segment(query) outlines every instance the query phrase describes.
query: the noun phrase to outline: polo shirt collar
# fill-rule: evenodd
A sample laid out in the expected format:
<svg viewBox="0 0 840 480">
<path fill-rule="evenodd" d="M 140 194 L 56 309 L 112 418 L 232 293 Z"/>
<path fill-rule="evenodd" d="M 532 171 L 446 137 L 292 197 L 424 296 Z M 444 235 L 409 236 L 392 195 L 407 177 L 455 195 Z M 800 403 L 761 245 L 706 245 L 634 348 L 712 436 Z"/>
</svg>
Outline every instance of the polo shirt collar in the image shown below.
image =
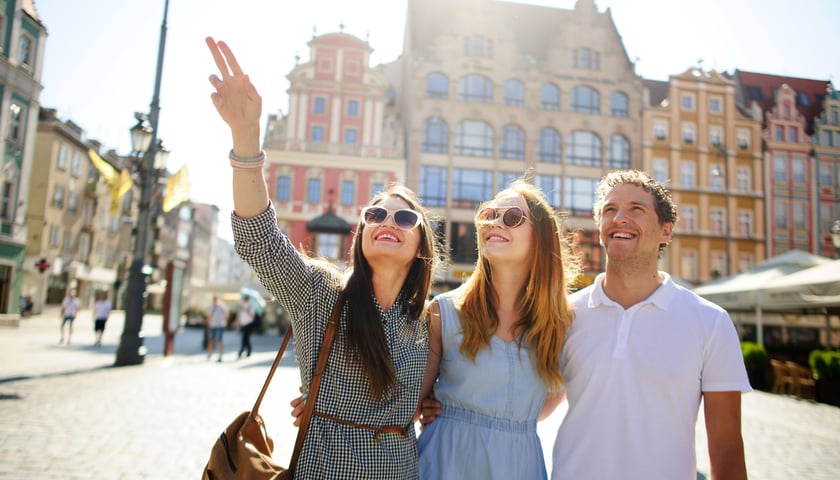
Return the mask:
<svg viewBox="0 0 840 480">
<path fill-rule="evenodd" d="M 677 288 L 671 277 L 667 272 L 659 271 L 659 275 L 664 279 L 660 285 L 648 298 L 637 304 L 652 304 L 664 311 L 668 309 L 675 297 Z M 590 293 L 587 306 L 590 308 L 595 308 L 601 306 L 614 306 L 624 308 L 607 296 L 603 288 L 603 283 L 606 273 L 600 273 L 596 278 Z"/>
</svg>

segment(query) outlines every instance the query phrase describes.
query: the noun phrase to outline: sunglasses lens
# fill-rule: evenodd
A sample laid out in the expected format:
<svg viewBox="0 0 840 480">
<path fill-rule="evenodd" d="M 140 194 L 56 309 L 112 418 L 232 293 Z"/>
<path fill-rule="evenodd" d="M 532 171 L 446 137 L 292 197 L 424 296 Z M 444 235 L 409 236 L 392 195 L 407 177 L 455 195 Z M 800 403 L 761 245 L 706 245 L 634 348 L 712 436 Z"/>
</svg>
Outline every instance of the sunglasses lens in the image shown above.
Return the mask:
<svg viewBox="0 0 840 480">
<path fill-rule="evenodd" d="M 380 224 L 384 222 L 386 218 L 388 213 L 386 209 L 379 207 L 372 206 L 365 209 L 363 219 L 366 224 Z"/>
<path fill-rule="evenodd" d="M 413 211 L 409 210 L 399 210 L 394 213 L 394 221 L 397 226 L 403 229 L 411 229 L 415 227 L 418 223 L 419 218 L 418 214 Z"/>
<path fill-rule="evenodd" d="M 481 210 L 478 214 L 478 220 L 482 222 L 493 222 L 497 217 L 495 208 L 489 208 L 489 207 Z"/>
<path fill-rule="evenodd" d="M 504 224 L 509 228 L 513 228 L 521 224 L 524 220 L 524 212 L 520 208 L 516 207 L 511 207 L 506 210 L 504 214 L 502 219 Z"/>
</svg>

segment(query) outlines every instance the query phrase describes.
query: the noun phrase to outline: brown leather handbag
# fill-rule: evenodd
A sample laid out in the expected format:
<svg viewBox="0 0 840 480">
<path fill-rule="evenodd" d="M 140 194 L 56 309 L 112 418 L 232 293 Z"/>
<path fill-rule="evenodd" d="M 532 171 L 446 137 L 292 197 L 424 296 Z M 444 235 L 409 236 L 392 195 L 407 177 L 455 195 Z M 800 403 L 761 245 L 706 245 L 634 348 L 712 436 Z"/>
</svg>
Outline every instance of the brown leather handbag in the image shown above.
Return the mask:
<svg viewBox="0 0 840 480">
<path fill-rule="evenodd" d="M 292 335 L 291 327 L 287 332 L 258 397 L 252 410 L 241 413 L 222 433 L 213 446 L 202 476 L 202 480 L 291 480 L 294 476 L 294 471 L 312 415 L 318 390 L 334 338 L 337 325 L 337 313 L 341 310 L 336 308 L 326 330 L 313 377 L 289 467 L 285 468 L 273 461 L 272 456 L 274 444 L 258 411 L 260 404 L 282 356 Z"/>
</svg>

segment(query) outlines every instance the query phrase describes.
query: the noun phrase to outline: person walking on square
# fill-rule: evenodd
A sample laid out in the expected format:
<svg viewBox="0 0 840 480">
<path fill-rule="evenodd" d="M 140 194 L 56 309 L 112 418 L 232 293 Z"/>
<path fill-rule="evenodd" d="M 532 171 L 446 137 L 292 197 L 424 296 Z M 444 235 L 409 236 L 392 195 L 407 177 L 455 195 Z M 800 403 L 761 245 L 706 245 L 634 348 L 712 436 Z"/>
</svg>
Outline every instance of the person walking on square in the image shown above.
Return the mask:
<svg viewBox="0 0 840 480">
<path fill-rule="evenodd" d="M 98 292 L 96 295 L 96 301 L 93 307 L 95 340 L 94 346 L 101 346 L 105 327 L 107 320 L 112 309 L 112 303 L 108 300 L 106 292 Z"/>
<path fill-rule="evenodd" d="M 608 173 L 600 182 L 593 214 L 606 255 L 606 269 L 590 286 L 569 296 L 576 314 L 559 361 L 566 383 L 568 410 L 557 434 L 553 452 L 552 479 L 649 479 L 694 480 L 696 476 L 695 427 L 702 399 L 712 479 L 719 480 L 745 480 L 746 472 L 741 425 L 741 394 L 751 390 L 734 324 L 725 310 L 675 283 L 667 273 L 658 270 L 658 260 L 671 240 L 678 212 L 669 192 L 643 171 L 625 170 Z"/>
<path fill-rule="evenodd" d="M 62 319 L 61 328 L 61 335 L 59 343 L 60 344 L 64 343 L 65 335 L 65 326 L 67 326 L 67 344 L 70 344 L 73 331 L 73 323 L 81 305 L 80 299 L 76 297 L 74 290 L 69 290 L 66 297 L 62 301 L 60 314 Z"/>
<path fill-rule="evenodd" d="M 206 325 L 208 333 L 207 352 L 207 358 L 210 359 L 214 350 L 214 346 L 217 346 L 219 351 L 218 362 L 222 362 L 224 346 L 223 341 L 224 331 L 227 319 L 227 308 L 217 295 L 213 295 L 212 300 L 212 304 L 207 308 Z"/>
<path fill-rule="evenodd" d="M 247 295 L 243 295 L 239 311 L 237 315 L 237 325 L 239 326 L 241 334 L 241 346 L 238 354 L 238 358 L 242 357 L 243 353 L 247 352 L 247 357 L 251 357 L 252 349 L 250 338 L 253 330 L 256 325 L 254 321 L 256 312 Z"/>
</svg>

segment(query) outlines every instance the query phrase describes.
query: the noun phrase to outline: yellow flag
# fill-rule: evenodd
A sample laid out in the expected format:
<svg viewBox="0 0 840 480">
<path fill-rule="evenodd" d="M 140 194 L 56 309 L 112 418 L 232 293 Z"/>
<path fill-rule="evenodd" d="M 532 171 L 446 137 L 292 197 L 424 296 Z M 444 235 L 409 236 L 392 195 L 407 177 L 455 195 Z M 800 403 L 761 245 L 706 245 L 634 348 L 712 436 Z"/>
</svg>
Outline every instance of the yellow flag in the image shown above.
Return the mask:
<svg viewBox="0 0 840 480">
<path fill-rule="evenodd" d="M 177 172 L 169 177 L 167 181 L 166 192 L 163 201 L 162 208 L 164 212 L 168 212 L 182 203 L 189 200 L 190 190 L 190 181 L 187 166 L 185 163 Z"/>
<path fill-rule="evenodd" d="M 133 183 L 129 173 L 125 170 L 119 171 L 113 166 L 100 157 L 94 150 L 89 149 L 88 153 L 93 164 L 101 174 L 107 185 L 112 199 L 110 210 L 110 214 L 115 217 L 118 213 L 120 200 L 127 192 L 131 190 Z"/>
</svg>

